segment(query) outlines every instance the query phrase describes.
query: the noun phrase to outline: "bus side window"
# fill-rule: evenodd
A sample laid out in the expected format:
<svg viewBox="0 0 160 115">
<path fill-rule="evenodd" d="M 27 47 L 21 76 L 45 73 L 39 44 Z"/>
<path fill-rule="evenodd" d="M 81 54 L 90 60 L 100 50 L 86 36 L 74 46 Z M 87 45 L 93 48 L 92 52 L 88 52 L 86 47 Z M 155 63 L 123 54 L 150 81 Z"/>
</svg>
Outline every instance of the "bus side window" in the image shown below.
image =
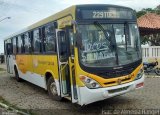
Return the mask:
<svg viewBox="0 0 160 115">
<path fill-rule="evenodd" d="M 21 53 L 25 53 L 24 43 L 25 44 L 24 38 L 24 34 L 22 35 L 21 36 L 21 42 L 22 40 L 21 45 Z"/>
<path fill-rule="evenodd" d="M 12 47 L 11 43 L 8 43 L 6 44 L 7 46 L 6 50 L 7 48 L 7 55 L 11 55 L 12 53 Z"/>
<path fill-rule="evenodd" d="M 43 44 L 44 52 L 47 53 L 55 53 L 56 51 L 56 36 L 55 29 L 53 23 L 51 23 L 47 24 L 44 28 L 43 26 L 42 31 Z"/>
<path fill-rule="evenodd" d="M 6 43 L 6 54 L 9 55 L 13 54 L 13 49 L 12 38 L 11 38 L 7 40 Z"/>
<path fill-rule="evenodd" d="M 18 53 L 18 37 L 14 37 L 16 38 L 16 53 Z"/>
<path fill-rule="evenodd" d="M 33 31 L 28 32 L 29 34 L 29 44 L 30 42 L 29 52 L 30 54 L 34 51 L 34 47 L 33 44 L 34 46 L 33 41 Z"/>
<path fill-rule="evenodd" d="M 17 52 L 16 41 L 16 37 L 14 37 L 13 40 L 13 54 L 16 54 Z"/>
<path fill-rule="evenodd" d="M 31 44 L 29 38 L 29 33 L 27 31 L 24 35 L 24 47 L 25 53 L 29 53 L 29 49 L 31 46 Z"/>
<path fill-rule="evenodd" d="M 11 38 L 10 41 L 10 46 L 11 48 L 10 51 L 11 49 L 10 54 L 13 54 L 13 38 Z"/>
<path fill-rule="evenodd" d="M 22 41 L 21 36 L 18 36 L 18 41 L 17 39 L 18 44 L 17 42 L 18 46 L 18 52 L 19 54 L 22 53 Z"/>
<path fill-rule="evenodd" d="M 40 53 L 42 51 L 41 42 L 40 32 L 39 29 L 35 29 L 33 32 L 33 49 L 34 53 Z"/>
</svg>

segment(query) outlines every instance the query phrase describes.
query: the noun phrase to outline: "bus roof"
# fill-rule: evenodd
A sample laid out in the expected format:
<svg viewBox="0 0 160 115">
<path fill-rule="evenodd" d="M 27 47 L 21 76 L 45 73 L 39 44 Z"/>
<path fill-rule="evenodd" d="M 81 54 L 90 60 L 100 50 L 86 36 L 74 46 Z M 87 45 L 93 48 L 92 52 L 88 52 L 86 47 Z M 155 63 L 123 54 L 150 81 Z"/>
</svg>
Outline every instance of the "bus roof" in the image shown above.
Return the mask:
<svg viewBox="0 0 160 115">
<path fill-rule="evenodd" d="M 25 32 L 41 26 L 48 23 L 59 19 L 68 15 L 72 15 L 73 19 L 77 18 L 76 17 L 76 8 L 80 8 L 91 7 L 109 7 L 124 8 L 129 10 L 133 10 L 131 8 L 122 6 L 115 5 L 105 4 L 86 4 L 82 5 L 74 5 L 59 12 L 48 17 L 43 19 L 43 20 L 37 22 L 25 28 L 20 31 L 13 34 L 7 37 L 5 37 L 5 40 L 10 39 L 8 38 L 14 37 Z"/>
</svg>

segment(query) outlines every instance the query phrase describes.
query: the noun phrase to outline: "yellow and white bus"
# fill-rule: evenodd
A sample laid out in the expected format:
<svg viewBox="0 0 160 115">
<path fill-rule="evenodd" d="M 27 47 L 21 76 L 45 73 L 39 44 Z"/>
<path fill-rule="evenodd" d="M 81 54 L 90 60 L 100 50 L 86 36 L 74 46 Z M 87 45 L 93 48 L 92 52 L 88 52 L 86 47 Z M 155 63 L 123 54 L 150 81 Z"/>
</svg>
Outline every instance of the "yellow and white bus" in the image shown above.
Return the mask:
<svg viewBox="0 0 160 115">
<path fill-rule="evenodd" d="M 144 79 L 139 31 L 137 25 L 135 11 L 126 7 L 111 5 L 95 5 L 78 5 L 72 6 L 43 20 L 32 25 L 15 34 L 10 36 L 5 39 L 4 43 L 6 64 L 7 64 L 7 70 L 10 75 L 15 76 L 18 82 L 23 79 L 43 88 L 48 91 L 50 97 L 55 100 L 60 100 L 65 97 L 73 102 L 81 105 L 86 105 L 97 101 L 106 99 L 115 96 L 123 94 L 136 89 L 142 88 L 144 84 Z"/>
</svg>

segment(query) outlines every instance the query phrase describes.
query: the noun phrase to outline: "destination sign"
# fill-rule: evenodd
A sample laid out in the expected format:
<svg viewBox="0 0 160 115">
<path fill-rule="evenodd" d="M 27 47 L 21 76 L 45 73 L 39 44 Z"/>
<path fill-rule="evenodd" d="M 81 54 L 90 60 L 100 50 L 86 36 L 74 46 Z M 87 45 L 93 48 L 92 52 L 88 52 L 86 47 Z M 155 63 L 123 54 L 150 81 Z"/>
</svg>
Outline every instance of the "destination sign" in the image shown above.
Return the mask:
<svg viewBox="0 0 160 115">
<path fill-rule="evenodd" d="M 116 12 L 112 12 L 102 11 L 93 11 L 92 14 L 92 18 L 117 18 L 117 13 Z"/>
<path fill-rule="evenodd" d="M 78 18 L 81 19 L 134 19 L 135 17 L 135 16 L 132 10 L 116 8 L 108 8 L 104 10 L 99 10 L 81 9 L 78 13 Z"/>
</svg>

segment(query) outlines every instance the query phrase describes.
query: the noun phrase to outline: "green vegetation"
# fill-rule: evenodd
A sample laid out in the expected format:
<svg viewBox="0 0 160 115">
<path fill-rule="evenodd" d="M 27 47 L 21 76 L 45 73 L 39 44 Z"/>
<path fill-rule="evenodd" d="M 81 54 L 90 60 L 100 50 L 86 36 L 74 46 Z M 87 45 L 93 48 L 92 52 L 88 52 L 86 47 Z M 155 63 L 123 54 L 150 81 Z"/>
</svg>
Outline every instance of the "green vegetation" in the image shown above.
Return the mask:
<svg viewBox="0 0 160 115">
<path fill-rule="evenodd" d="M 35 115 L 30 111 L 22 109 L 19 108 L 14 105 L 11 104 L 7 101 L 1 96 L 0 97 L 0 103 L 2 103 L 8 106 L 10 108 L 6 109 L 10 111 L 18 110 L 19 111 L 18 114 L 21 115 L 27 114 L 30 115 Z M 0 107 L 4 108 L 4 107 L 0 105 Z"/>
<path fill-rule="evenodd" d="M 157 7 L 152 9 L 153 8 L 144 8 L 141 10 L 136 12 L 138 13 L 136 14 L 138 19 L 140 16 L 141 18 L 141 16 L 146 14 L 147 13 L 155 13 L 159 15 L 160 15 L 160 5 L 158 6 Z"/>
<path fill-rule="evenodd" d="M 0 67 L 0 71 L 5 71 L 5 69 L 1 68 Z"/>
<path fill-rule="evenodd" d="M 0 103 L 7 104 L 5 105 L 10 105 L 9 102 L 7 102 L 4 98 L 0 96 Z M 1 104 L 0 106 L 1 108 Z"/>
<path fill-rule="evenodd" d="M 153 34 L 149 35 L 141 36 L 141 44 L 151 43 L 149 44 L 152 46 L 160 46 L 160 35 L 158 32 L 157 34 Z"/>
</svg>

